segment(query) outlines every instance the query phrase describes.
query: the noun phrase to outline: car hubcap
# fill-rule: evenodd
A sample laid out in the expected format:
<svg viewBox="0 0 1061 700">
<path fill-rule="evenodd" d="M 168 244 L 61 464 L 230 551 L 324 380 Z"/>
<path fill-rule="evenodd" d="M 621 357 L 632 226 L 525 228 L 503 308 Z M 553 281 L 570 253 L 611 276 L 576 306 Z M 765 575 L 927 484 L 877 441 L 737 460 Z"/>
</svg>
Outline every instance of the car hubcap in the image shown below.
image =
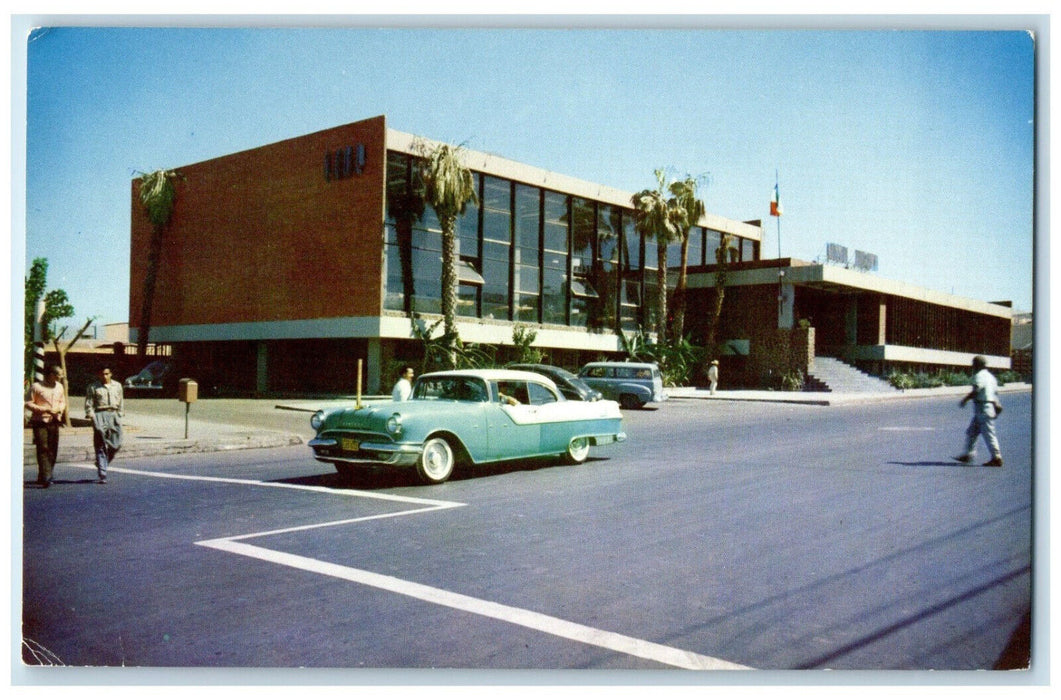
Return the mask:
<svg viewBox="0 0 1061 700">
<path fill-rule="evenodd" d="M 442 440 L 432 440 L 425 447 L 423 461 L 424 469 L 428 476 L 434 479 L 439 479 L 448 476 L 452 465 L 452 453 L 447 443 Z"/>
<path fill-rule="evenodd" d="M 588 455 L 589 445 L 587 438 L 579 438 L 572 441 L 570 445 L 569 450 L 571 457 L 577 461 L 582 461 Z"/>
</svg>

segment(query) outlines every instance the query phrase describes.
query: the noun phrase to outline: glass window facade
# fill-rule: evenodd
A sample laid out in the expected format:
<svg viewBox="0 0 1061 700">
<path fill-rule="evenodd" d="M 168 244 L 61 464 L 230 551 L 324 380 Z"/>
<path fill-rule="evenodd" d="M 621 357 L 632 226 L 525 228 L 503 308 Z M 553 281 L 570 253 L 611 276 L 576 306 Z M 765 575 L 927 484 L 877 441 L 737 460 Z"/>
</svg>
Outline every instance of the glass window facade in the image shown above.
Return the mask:
<svg viewBox="0 0 1061 700">
<path fill-rule="evenodd" d="M 632 210 L 475 172 L 478 202 L 470 202 L 458 221 L 457 232 L 461 269 L 457 312 L 462 316 L 579 327 L 595 330 L 651 328 L 655 321 L 657 246 L 653 239 L 644 240 L 636 230 Z M 390 151 L 387 158 L 387 215 L 385 225 L 385 310 L 437 313 L 441 312 L 441 229 L 429 204 L 419 211 L 401 208 L 415 182 L 414 157 Z M 695 226 L 690 231 L 688 265 L 714 264 L 720 233 Z M 758 242 L 734 238 L 732 243 L 739 260 L 757 259 Z M 668 267 L 680 264 L 680 247 L 676 243 L 668 249 Z"/>
</svg>

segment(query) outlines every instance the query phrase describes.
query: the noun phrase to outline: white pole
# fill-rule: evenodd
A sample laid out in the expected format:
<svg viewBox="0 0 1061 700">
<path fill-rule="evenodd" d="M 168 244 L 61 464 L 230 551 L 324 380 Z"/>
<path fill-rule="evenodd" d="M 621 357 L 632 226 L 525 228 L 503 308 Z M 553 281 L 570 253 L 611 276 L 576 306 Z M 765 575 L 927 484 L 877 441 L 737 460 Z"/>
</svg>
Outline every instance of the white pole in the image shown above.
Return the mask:
<svg viewBox="0 0 1061 700">
<path fill-rule="evenodd" d="M 34 333 L 34 382 L 43 382 L 44 378 L 45 352 L 44 337 L 45 339 L 44 318 L 46 307 L 44 300 L 41 299 L 37 301 L 35 312 Z"/>
</svg>

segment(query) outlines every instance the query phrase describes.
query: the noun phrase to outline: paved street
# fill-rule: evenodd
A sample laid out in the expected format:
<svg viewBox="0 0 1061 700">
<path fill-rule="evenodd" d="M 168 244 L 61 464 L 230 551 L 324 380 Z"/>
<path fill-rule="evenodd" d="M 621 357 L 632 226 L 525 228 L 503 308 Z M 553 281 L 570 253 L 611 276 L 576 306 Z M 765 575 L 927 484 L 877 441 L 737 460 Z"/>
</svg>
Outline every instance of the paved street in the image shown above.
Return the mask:
<svg viewBox="0 0 1061 700">
<path fill-rule="evenodd" d="M 59 465 L 53 489 L 24 489 L 24 634 L 40 663 L 78 666 L 541 669 L 990 669 L 1031 605 L 1031 393 L 1006 395 L 1006 412 L 999 422 L 1006 468 L 964 467 L 954 462 L 969 415 L 952 397 L 828 406 L 673 400 L 650 410 L 625 412 L 628 442 L 594 451 L 589 462 L 574 468 L 541 461 L 475 468 L 440 486 L 424 488 L 402 473 L 373 472 L 348 485 L 301 446 L 119 460 L 109 485 L 96 486 L 88 463 Z M 305 433 L 308 413 L 270 411 L 268 428 Z"/>
</svg>

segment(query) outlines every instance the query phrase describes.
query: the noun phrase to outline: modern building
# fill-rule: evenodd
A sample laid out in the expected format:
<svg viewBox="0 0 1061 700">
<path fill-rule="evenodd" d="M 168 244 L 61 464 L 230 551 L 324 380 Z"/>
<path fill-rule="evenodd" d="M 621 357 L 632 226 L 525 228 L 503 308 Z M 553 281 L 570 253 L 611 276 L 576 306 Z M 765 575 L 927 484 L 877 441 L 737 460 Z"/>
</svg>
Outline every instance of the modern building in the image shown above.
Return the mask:
<svg viewBox="0 0 1061 700">
<path fill-rule="evenodd" d="M 364 362 L 364 390 L 372 392 L 388 387 L 395 364 L 417 360 L 422 350 L 411 316 L 418 316 L 421 330 L 435 321 L 440 310 L 441 229 L 430 206 L 409 226 L 397 212 L 423 139 L 387 128 L 382 116 L 181 167 L 176 205 L 162 243 L 150 341 L 173 345 L 175 355 L 224 373 L 232 390 L 348 392 L 357 386 L 357 359 Z M 618 329 L 652 328 L 655 318 L 656 244 L 635 232 L 630 193 L 474 151 L 464 152 L 479 195 L 459 219 L 459 333 L 464 342 L 511 347 L 515 324 L 529 325 L 552 363 L 573 367 L 592 359 L 623 354 Z M 965 366 L 973 354 L 987 354 L 995 367 L 1009 366 L 1010 309 L 883 280 L 873 275 L 790 260 L 761 260 L 762 225 L 705 214 L 694 228 L 690 248 L 690 332 L 701 339 L 714 293 L 714 252 L 723 233 L 732 240 L 721 339 L 754 364 L 777 333 L 803 332 L 802 364 L 813 362 L 814 354 L 833 353 L 880 368 L 891 362 Z M 138 205 L 135 180 L 132 187 L 130 317 L 134 344 L 152 227 Z"/>
</svg>

